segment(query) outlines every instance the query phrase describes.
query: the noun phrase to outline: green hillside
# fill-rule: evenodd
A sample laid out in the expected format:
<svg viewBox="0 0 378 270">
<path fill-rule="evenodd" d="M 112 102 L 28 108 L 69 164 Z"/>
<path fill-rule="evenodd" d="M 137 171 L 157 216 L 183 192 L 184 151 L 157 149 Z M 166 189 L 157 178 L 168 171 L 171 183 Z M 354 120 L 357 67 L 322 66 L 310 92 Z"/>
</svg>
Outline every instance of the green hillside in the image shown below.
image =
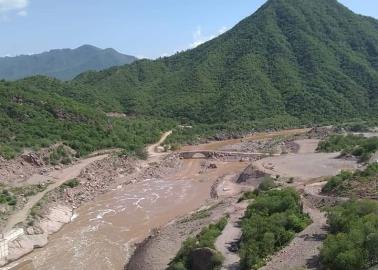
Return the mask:
<svg viewBox="0 0 378 270">
<path fill-rule="evenodd" d="M 280 117 L 279 123 L 286 121 L 290 123 L 307 122 L 335 121 L 376 116 L 378 111 L 378 20 L 354 14 L 335 0 L 270 0 L 255 13 L 242 21 L 232 29 L 219 37 L 196 48 L 173 56 L 152 61 L 142 60 L 131 65 L 95 73 L 91 72 L 80 75 L 75 81 L 89 86 L 96 92 L 90 103 L 94 102 L 106 110 L 114 109 L 135 115 L 155 115 L 180 119 L 187 122 L 210 123 L 244 122 Z M 81 93 L 74 93 L 79 99 Z"/>
<path fill-rule="evenodd" d="M 101 149 L 115 147 L 120 147 L 130 151 L 134 151 L 148 143 L 155 142 L 159 137 L 161 131 L 169 129 L 173 124 L 169 121 L 155 120 L 150 118 L 124 119 L 108 118 L 103 112 L 85 104 L 81 104 L 69 98 L 63 97 L 51 90 L 58 92 L 70 87 L 69 85 L 56 80 L 43 77 L 34 77 L 16 82 L 0 81 L 0 156 L 7 158 L 12 158 L 24 149 L 36 149 L 48 146 L 57 142 L 62 142 L 76 150 L 79 156 Z"/>
<path fill-rule="evenodd" d="M 357 119 L 378 119 L 378 20 L 354 14 L 335 0 L 269 0 L 256 13 L 242 21 L 226 33 L 194 49 L 156 60 L 141 60 L 129 65 L 111 68 L 103 71 L 83 73 L 70 82 L 64 82 L 38 77 L 12 82 L 0 82 L 0 152 L 4 155 L 11 156 L 25 147 L 38 147 L 62 140 L 81 152 L 86 153 L 99 148 L 115 146 L 127 148 L 134 148 L 157 137 L 158 132 L 179 123 L 194 125 L 188 134 L 179 134 L 176 138 L 186 139 L 200 132 L 209 134 L 215 130 L 228 129 L 249 130 L 253 128 L 280 128 L 310 124 L 337 123 Z M 115 120 L 107 118 L 104 112 L 125 112 L 128 118 Z"/>
<path fill-rule="evenodd" d="M 79 74 L 90 70 L 99 71 L 114 66 L 118 66 L 134 62 L 136 58 L 132 56 L 122 54 L 112 49 L 107 49 L 103 50 L 89 45 L 85 45 L 75 49 L 67 49 L 53 50 L 44 53 L 31 55 L 24 55 L 13 57 L 0 57 L 0 79 L 14 80 L 36 75 L 44 75 L 64 80 L 68 80 L 72 79 Z"/>
</svg>

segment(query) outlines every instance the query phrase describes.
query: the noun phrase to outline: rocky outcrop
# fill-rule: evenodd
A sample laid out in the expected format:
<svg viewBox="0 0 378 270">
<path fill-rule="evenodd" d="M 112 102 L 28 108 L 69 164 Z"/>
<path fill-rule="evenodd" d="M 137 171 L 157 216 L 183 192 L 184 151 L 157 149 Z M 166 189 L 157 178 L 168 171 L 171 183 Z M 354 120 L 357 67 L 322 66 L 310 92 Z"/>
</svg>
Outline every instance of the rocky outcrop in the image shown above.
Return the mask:
<svg viewBox="0 0 378 270">
<path fill-rule="evenodd" d="M 31 252 L 36 248 L 40 248 L 45 246 L 48 242 L 48 236 L 60 230 L 64 224 L 69 223 L 71 219 L 72 215 L 72 209 L 69 207 L 61 205 L 57 205 L 51 209 L 48 215 L 36 225 L 27 227 L 25 230 L 26 234 L 19 237 L 13 241 L 9 242 L 8 246 L 9 250 L 9 253 L 6 259 L 9 262 L 16 260 L 21 257 Z"/>
<path fill-rule="evenodd" d="M 21 154 L 21 158 L 27 162 L 35 166 L 39 166 L 38 167 L 45 165 L 44 164 L 40 157 L 35 153 L 27 153 L 22 155 Z"/>
<path fill-rule="evenodd" d="M 264 177 L 266 174 L 256 169 L 251 165 L 249 165 L 240 175 L 237 180 L 237 183 L 244 183 L 248 181 L 250 179 L 255 179 Z"/>
</svg>

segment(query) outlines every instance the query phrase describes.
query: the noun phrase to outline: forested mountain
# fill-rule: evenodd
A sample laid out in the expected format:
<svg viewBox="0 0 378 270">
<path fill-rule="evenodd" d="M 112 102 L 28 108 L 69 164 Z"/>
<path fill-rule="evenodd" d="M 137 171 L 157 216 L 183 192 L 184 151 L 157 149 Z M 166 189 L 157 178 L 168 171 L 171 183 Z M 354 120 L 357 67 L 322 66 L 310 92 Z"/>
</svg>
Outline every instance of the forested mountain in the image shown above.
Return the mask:
<svg viewBox="0 0 378 270">
<path fill-rule="evenodd" d="M 135 57 L 122 54 L 112 49 L 105 49 L 103 50 L 87 44 L 76 49 L 65 49 L 53 50 L 44 53 L 31 55 L 24 55 L 13 57 L 4 57 L 0 58 L 0 79 L 14 80 L 36 75 L 44 75 L 64 80 L 72 79 L 80 73 L 91 70 L 97 71 L 112 67 L 131 63 L 135 61 Z"/>
<path fill-rule="evenodd" d="M 194 49 L 156 60 L 140 60 L 132 64 L 96 72 L 87 72 L 66 83 L 43 77 L 38 77 L 12 82 L 0 82 L 0 155 L 13 154 L 25 147 L 38 147 L 61 140 L 84 153 L 103 147 L 117 146 L 131 149 L 156 137 L 159 131 L 180 122 L 209 130 L 217 128 L 285 127 L 304 124 L 332 123 L 357 119 L 378 118 L 378 20 L 354 14 L 335 0 L 269 0 L 254 14 L 242 21 L 226 33 Z M 104 112 L 125 112 L 129 117 L 125 119 L 108 119 Z M 80 63 L 80 58 L 75 58 L 75 62 Z"/>
<path fill-rule="evenodd" d="M 131 65 L 95 73 L 91 72 L 83 74 L 77 78 L 75 82 L 85 84 L 96 90 L 97 97 L 89 102 L 96 102 L 108 110 L 113 107 L 131 114 L 144 115 L 156 115 L 190 120 L 203 123 L 214 123 L 234 121 L 250 121 L 273 118 L 279 116 L 291 121 L 317 122 L 327 120 L 331 121 L 378 115 L 378 20 L 357 15 L 334 0 L 269 0 L 256 13 L 242 21 L 232 29 L 219 37 L 191 50 L 154 61 L 142 60 Z"/>
</svg>

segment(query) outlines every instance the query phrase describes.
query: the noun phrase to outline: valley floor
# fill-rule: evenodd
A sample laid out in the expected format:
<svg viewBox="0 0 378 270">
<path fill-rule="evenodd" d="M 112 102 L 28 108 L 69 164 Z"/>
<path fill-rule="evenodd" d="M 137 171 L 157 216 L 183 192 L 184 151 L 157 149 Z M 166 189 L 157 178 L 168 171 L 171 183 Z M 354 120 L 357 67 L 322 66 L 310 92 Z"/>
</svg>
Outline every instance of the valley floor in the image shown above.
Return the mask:
<svg viewBox="0 0 378 270">
<path fill-rule="evenodd" d="M 96 161 L 81 172 L 79 179 L 85 179 L 85 189 L 71 190 L 63 197 L 69 205 L 80 206 L 74 213 L 74 219 L 59 232 L 50 236 L 48 245 L 31 253 L 10 266 L 27 263 L 18 269 L 63 269 L 121 269 L 131 256 L 131 259 L 125 269 L 142 270 L 148 265 L 149 270 L 165 269 L 180 248 L 183 241 L 190 235 L 195 235 L 206 225 L 215 221 L 228 212 L 231 217 L 230 222 L 216 244 L 226 258 L 224 269 L 237 269 L 238 256 L 229 250 L 230 243 L 241 234 L 237 224 L 243 213 L 246 205 L 236 203 L 241 193 L 256 188 L 260 182 L 259 178 L 252 178 L 245 182 L 237 181 L 241 172 L 251 164 L 262 172 L 281 176 L 281 178 L 294 177 L 294 181 L 290 185 L 302 191 L 307 183 L 314 183 L 311 179 L 327 175 L 335 175 L 342 169 L 356 169 L 356 164 L 351 161 L 342 161 L 335 159 L 335 154 L 314 153 L 317 141 L 305 139 L 304 134 L 309 130 L 286 130 L 279 132 L 254 134 L 242 139 L 213 142 L 203 145 L 185 146 L 182 151 L 211 150 L 220 150 L 257 152 L 270 151 L 285 155 L 265 158 L 261 160 L 229 160 L 222 158 L 215 160 L 193 159 L 181 160 L 177 154 L 156 153 L 156 149 L 170 133 L 165 133 L 157 144 L 147 147 L 151 158 L 145 162 L 125 164 L 105 156 L 98 156 Z M 324 233 L 325 216 L 309 203 L 304 206 L 315 222 L 304 231 L 286 248 L 272 257 L 265 269 L 277 269 L 277 265 L 299 266 L 312 267 L 308 264 L 317 252 L 317 248 L 321 243 L 320 239 Z M 116 171 L 117 175 L 109 174 L 114 181 L 104 186 L 102 192 L 89 197 L 92 181 L 101 186 L 101 179 L 110 177 L 100 165 L 104 163 L 114 164 L 112 172 Z M 81 198 L 83 192 L 88 196 L 87 200 Z M 295 256 L 299 251 L 303 251 L 303 256 Z"/>
</svg>

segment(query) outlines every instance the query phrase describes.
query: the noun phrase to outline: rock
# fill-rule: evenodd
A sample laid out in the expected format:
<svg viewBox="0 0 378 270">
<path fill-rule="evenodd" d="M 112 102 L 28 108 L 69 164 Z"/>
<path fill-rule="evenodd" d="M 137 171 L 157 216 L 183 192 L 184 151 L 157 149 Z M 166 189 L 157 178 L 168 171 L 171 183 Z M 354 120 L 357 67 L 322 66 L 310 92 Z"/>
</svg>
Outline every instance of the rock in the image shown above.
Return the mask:
<svg viewBox="0 0 378 270">
<path fill-rule="evenodd" d="M 217 169 L 217 165 L 213 163 L 212 163 L 210 164 L 209 164 L 208 168 L 213 169 Z"/>
<path fill-rule="evenodd" d="M 37 154 L 33 153 L 26 153 L 28 154 L 23 154 L 21 157 L 23 160 L 33 165 L 38 166 L 42 166 L 43 164 L 42 160 L 41 160 Z"/>
<path fill-rule="evenodd" d="M 34 235 L 35 233 L 34 232 L 34 228 L 32 227 L 27 227 L 26 229 L 26 233 L 29 235 Z"/>
<path fill-rule="evenodd" d="M 40 226 L 44 232 L 48 234 L 49 235 L 56 232 L 60 230 L 63 225 L 70 222 L 73 214 L 71 208 L 66 206 L 61 206 L 61 205 L 55 207 L 50 210 L 50 212 L 47 217 L 40 222 Z"/>
<path fill-rule="evenodd" d="M 250 165 L 242 172 L 237 180 L 237 183 L 243 183 L 252 178 L 260 178 L 265 176 L 265 173 L 261 172 L 262 171 L 257 170 L 251 165 Z"/>
<path fill-rule="evenodd" d="M 16 240 L 9 243 L 9 254 L 7 258 L 10 261 L 16 260 L 24 255 L 29 253 L 35 248 L 40 248 L 46 245 L 48 241 L 47 238 L 47 234 L 40 234 L 38 235 L 25 235 L 20 237 Z"/>
<path fill-rule="evenodd" d="M 165 148 L 161 146 L 157 146 L 159 147 L 156 147 L 156 151 L 159 153 L 161 153 L 165 151 Z"/>
</svg>

